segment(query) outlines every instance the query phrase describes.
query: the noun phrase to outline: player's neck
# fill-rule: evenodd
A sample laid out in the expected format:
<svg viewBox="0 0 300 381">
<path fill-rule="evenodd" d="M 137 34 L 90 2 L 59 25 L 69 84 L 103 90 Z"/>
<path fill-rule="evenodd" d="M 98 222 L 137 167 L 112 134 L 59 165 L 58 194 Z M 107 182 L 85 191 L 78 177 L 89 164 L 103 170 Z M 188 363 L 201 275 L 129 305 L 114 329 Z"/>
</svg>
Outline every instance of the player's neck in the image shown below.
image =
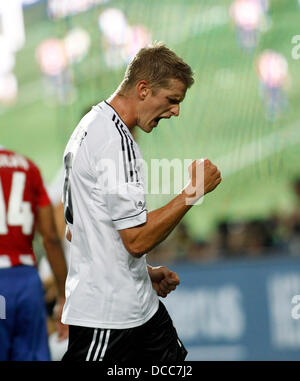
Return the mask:
<svg viewBox="0 0 300 381">
<path fill-rule="evenodd" d="M 134 98 L 129 95 L 125 95 L 117 93 L 114 93 L 111 97 L 107 99 L 107 102 L 114 108 L 128 128 L 131 130 L 136 126 L 136 123 L 137 119 L 135 115 L 136 113 L 135 103 L 133 99 Z"/>
</svg>

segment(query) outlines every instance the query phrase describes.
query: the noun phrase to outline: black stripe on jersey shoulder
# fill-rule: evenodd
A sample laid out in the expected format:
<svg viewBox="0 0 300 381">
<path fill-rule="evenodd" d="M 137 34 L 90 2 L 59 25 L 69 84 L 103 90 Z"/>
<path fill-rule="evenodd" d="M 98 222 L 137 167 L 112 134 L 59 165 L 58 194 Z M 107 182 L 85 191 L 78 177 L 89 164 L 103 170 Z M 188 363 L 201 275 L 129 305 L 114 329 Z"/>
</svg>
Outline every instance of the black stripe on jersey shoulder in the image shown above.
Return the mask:
<svg viewBox="0 0 300 381">
<path fill-rule="evenodd" d="M 125 140 L 123 135 L 119 127 L 119 119 L 116 120 L 116 114 L 114 114 L 112 119 L 115 123 L 115 125 L 121 137 L 121 144 L 123 159 L 123 166 L 124 172 L 125 182 L 128 183 L 128 171 L 126 167 L 126 160 L 125 153 L 126 153 L 124 141 Z"/>
<path fill-rule="evenodd" d="M 134 174 L 135 172 L 136 181 L 138 181 L 138 176 L 136 168 L 136 156 L 134 151 L 133 142 L 133 141 L 129 135 L 124 128 L 124 126 L 121 122 L 121 119 L 118 118 L 118 114 L 116 112 L 114 115 L 113 113 L 112 121 L 114 122 L 117 129 L 121 137 L 121 144 L 123 155 L 123 162 L 125 178 L 125 180 L 127 183 L 129 178 L 132 183 L 134 180 Z M 127 154 L 127 158 L 128 166 L 126 166 L 126 161 L 125 154 Z"/>
<path fill-rule="evenodd" d="M 127 140 L 127 146 L 129 151 L 129 147 L 128 144 L 130 145 L 132 154 L 133 160 L 134 171 L 136 176 L 136 180 L 137 182 L 139 181 L 138 177 L 138 173 L 136 167 L 136 157 L 133 145 L 133 139 L 128 135 L 127 131 L 123 129 L 123 125 L 120 126 L 120 127 L 125 135 Z M 133 176 L 133 168 L 131 168 L 132 178 Z"/>
<path fill-rule="evenodd" d="M 122 120 L 122 119 L 118 113 L 112 105 L 111 105 L 106 101 L 104 101 L 106 104 L 107 105 L 112 109 L 121 122 L 125 125 L 127 124 Z"/>
<path fill-rule="evenodd" d="M 128 160 L 129 166 L 129 171 L 130 181 L 132 182 L 134 181 L 133 176 L 133 165 L 132 160 L 133 162 L 133 157 L 131 149 L 129 142 L 128 137 L 126 133 L 123 128 L 123 126 L 124 125 L 120 124 L 120 130 L 122 131 L 123 135 L 125 138 L 126 145 L 127 151 Z"/>
</svg>

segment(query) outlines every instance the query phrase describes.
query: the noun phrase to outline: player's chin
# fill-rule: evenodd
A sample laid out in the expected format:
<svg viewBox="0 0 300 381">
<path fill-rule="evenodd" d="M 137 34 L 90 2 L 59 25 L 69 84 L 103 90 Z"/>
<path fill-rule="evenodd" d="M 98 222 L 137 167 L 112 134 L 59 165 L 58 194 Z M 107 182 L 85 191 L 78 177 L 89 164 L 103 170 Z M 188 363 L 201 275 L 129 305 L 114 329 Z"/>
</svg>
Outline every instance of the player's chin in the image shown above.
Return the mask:
<svg viewBox="0 0 300 381">
<path fill-rule="evenodd" d="M 155 126 L 150 125 L 146 126 L 143 130 L 147 133 L 153 132 L 152 131 L 154 127 Z"/>
<path fill-rule="evenodd" d="M 158 123 L 154 122 L 155 123 L 152 122 L 149 126 L 149 132 L 150 132 L 155 128 L 157 127 Z"/>
<path fill-rule="evenodd" d="M 139 126 L 144 132 L 149 133 L 152 131 L 153 127 L 151 124 L 143 124 L 145 125 L 140 124 Z"/>
</svg>

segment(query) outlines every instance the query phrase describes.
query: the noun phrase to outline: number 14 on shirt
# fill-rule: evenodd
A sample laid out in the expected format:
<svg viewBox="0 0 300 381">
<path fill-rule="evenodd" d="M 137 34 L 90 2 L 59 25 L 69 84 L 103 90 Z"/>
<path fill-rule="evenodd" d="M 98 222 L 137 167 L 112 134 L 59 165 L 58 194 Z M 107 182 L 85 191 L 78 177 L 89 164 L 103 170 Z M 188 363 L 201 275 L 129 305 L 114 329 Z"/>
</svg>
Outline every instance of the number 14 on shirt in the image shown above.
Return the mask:
<svg viewBox="0 0 300 381">
<path fill-rule="evenodd" d="M 0 234 L 4 235 L 8 233 L 8 226 L 21 226 L 23 234 L 28 235 L 32 234 L 33 222 L 34 218 L 31 207 L 31 203 L 23 200 L 25 184 L 26 180 L 26 174 L 23 172 L 14 172 L 12 176 L 11 188 L 10 190 L 7 208 L 7 213 L 6 211 L 6 207 L 1 179 L 0 180 Z"/>
</svg>

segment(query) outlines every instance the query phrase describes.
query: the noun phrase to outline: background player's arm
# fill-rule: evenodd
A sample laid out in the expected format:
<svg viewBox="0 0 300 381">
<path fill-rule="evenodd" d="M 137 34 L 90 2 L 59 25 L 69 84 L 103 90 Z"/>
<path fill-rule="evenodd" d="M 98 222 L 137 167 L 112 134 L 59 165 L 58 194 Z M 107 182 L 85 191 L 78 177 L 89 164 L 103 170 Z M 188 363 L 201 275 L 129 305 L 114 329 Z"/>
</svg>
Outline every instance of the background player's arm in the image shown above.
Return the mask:
<svg viewBox="0 0 300 381">
<path fill-rule="evenodd" d="M 65 284 L 67 273 L 67 267 L 62 247 L 61 241 L 58 235 L 54 217 L 52 205 L 49 205 L 38 208 L 37 228 L 43 239 L 43 244 L 45 248 L 48 260 L 55 278 L 58 292 L 58 296 L 55 309 L 56 318 L 58 319 L 58 332 L 60 337 L 63 338 L 67 336 L 67 326 L 62 325 L 60 321 L 62 309 L 65 301 Z"/>
<path fill-rule="evenodd" d="M 193 203 L 197 201 L 200 197 L 207 193 L 212 191 L 221 181 L 220 173 L 215 165 L 214 165 L 206 158 L 202 164 L 196 160 L 189 166 L 190 182 L 185 189 L 165 206 L 154 211 L 148 213 L 146 223 L 132 228 L 120 230 L 120 234 L 123 242 L 127 250 L 135 257 L 140 257 L 152 249 L 166 238 L 176 226 L 191 207 Z M 204 172 L 203 176 L 197 176 L 199 170 Z M 189 198 L 189 203 L 186 202 Z"/>
</svg>

